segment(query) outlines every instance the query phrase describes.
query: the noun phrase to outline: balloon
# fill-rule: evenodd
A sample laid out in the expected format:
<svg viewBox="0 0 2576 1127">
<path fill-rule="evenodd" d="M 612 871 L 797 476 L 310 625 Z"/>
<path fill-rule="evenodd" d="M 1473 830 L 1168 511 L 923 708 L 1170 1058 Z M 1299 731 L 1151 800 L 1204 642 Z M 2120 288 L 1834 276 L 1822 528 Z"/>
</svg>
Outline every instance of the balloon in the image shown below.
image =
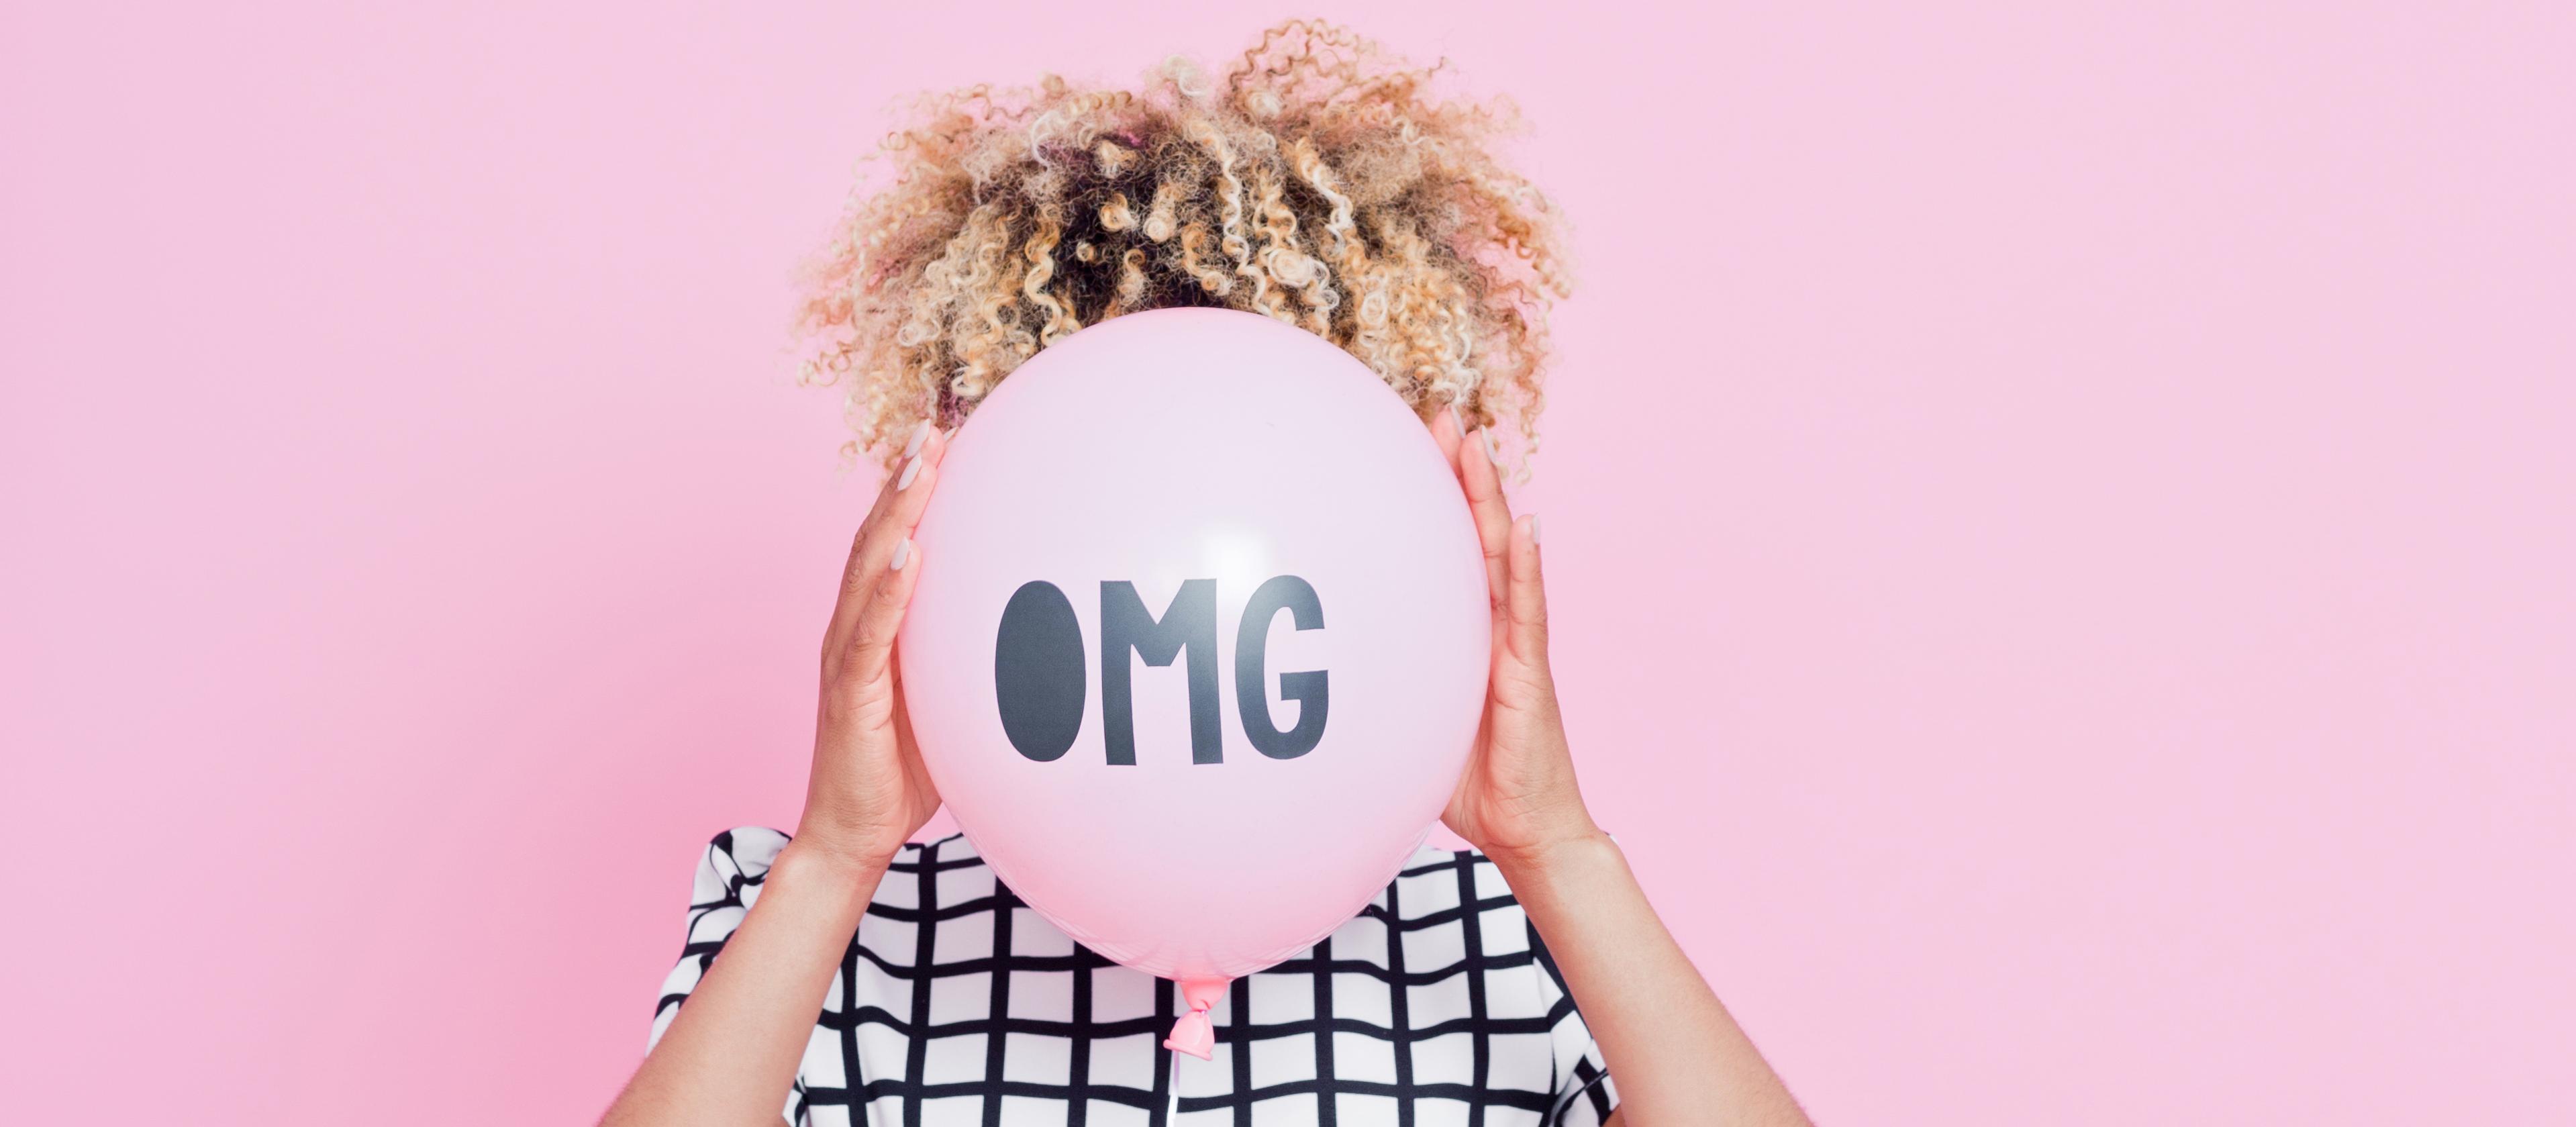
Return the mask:
<svg viewBox="0 0 2576 1127">
<path fill-rule="evenodd" d="M 1371 901 L 1425 837 L 1455 787 L 1478 726 L 1490 667 L 1491 613 L 1480 543 L 1456 478 L 1420 419 L 1368 367 L 1320 337 L 1256 313 L 1185 307 L 1133 313 L 1087 327 L 1037 353 L 989 392 L 951 443 L 915 539 L 922 569 L 896 645 L 905 705 L 928 771 L 962 830 L 1005 885 L 1068 935 L 1114 961 L 1178 981 L 1190 1007 L 1167 1046 L 1208 1056 L 1207 1010 L 1227 980 L 1274 965 L 1325 936 Z"/>
</svg>

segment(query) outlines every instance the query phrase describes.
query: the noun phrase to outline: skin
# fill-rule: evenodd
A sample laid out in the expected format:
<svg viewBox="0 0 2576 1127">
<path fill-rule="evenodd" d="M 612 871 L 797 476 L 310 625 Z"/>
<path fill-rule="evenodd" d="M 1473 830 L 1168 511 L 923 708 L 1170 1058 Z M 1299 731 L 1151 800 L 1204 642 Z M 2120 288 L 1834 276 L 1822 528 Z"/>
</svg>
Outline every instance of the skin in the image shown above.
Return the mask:
<svg viewBox="0 0 2576 1127">
<path fill-rule="evenodd" d="M 1486 434 L 1463 432 L 1454 413 L 1436 418 L 1431 429 L 1458 478 L 1484 547 L 1495 629 L 1489 697 L 1476 745 L 1443 818 L 1449 827 L 1495 862 L 1553 954 L 1614 1078 L 1622 1103 L 1609 1122 L 1637 1127 L 1706 1123 L 1806 1125 L 1805 1115 L 1655 915 L 1618 847 L 1592 820 L 1579 793 L 1547 658 L 1547 620 L 1536 517 L 1509 513 Z M 823 644 L 816 744 L 805 811 L 753 907 L 606 1116 L 603 1125 L 775 1124 L 839 961 L 892 857 L 940 806 L 906 718 L 892 646 L 922 564 L 910 537 L 935 486 L 948 439 L 925 424 L 907 466 L 889 479 L 856 536 Z"/>
</svg>

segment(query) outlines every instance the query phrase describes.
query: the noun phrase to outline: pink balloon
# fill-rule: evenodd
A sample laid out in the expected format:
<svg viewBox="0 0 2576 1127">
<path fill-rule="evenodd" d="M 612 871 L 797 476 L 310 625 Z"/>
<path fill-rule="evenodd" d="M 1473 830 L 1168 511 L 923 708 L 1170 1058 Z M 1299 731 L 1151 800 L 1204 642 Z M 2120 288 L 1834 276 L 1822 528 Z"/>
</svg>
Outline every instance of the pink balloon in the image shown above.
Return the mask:
<svg viewBox="0 0 2576 1127">
<path fill-rule="evenodd" d="M 1225 980 L 1271 966 L 1322 938 L 1366 906 L 1425 837 L 1455 786 L 1478 724 L 1490 663 L 1490 613 L 1482 552 L 1459 486 L 1425 427 L 1370 369 L 1322 338 L 1257 314 L 1194 307 L 1128 314 L 1079 331 L 1021 365 L 982 402 L 951 445 L 917 536 L 922 570 L 898 643 L 905 702 L 928 769 L 961 828 L 1004 883 L 1062 931 L 1114 961 L 1181 982 L 1194 1010 L 1167 1045 L 1207 1056 L 1204 1010 Z"/>
</svg>

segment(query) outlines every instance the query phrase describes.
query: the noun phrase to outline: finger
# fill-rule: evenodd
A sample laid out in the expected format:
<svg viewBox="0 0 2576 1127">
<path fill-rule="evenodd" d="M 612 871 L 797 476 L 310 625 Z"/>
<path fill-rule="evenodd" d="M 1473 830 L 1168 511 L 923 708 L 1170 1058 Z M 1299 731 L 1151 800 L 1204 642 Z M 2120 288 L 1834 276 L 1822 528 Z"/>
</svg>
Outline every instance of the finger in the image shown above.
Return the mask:
<svg viewBox="0 0 2576 1127">
<path fill-rule="evenodd" d="M 1489 590 L 1497 614 L 1501 614 L 1508 573 L 1505 557 L 1510 537 L 1511 518 L 1493 457 L 1489 428 L 1481 428 L 1463 437 L 1459 454 L 1460 478 L 1465 491 L 1487 563 Z"/>
<path fill-rule="evenodd" d="M 921 444 L 889 473 L 870 512 L 854 536 L 832 617 L 826 629 L 825 654 L 842 653 L 879 576 L 885 571 L 898 543 L 912 534 L 935 487 L 948 438 L 934 427 L 918 432 Z"/>
<path fill-rule="evenodd" d="M 1453 402 L 1444 410 L 1435 415 L 1430 428 L 1431 434 L 1454 474 L 1458 471 L 1458 457 L 1464 430 L 1458 409 Z"/>
<path fill-rule="evenodd" d="M 1526 663 L 1545 669 L 1547 638 L 1547 617 L 1538 546 L 1538 519 L 1534 513 L 1512 523 L 1508 530 L 1508 624 L 1506 632 L 1512 654 Z"/>
<path fill-rule="evenodd" d="M 920 572 L 918 546 L 907 536 L 897 541 L 886 565 L 866 599 L 862 601 L 848 657 L 843 666 L 844 675 L 858 684 L 868 684 L 886 675 L 898 632 Z"/>
</svg>

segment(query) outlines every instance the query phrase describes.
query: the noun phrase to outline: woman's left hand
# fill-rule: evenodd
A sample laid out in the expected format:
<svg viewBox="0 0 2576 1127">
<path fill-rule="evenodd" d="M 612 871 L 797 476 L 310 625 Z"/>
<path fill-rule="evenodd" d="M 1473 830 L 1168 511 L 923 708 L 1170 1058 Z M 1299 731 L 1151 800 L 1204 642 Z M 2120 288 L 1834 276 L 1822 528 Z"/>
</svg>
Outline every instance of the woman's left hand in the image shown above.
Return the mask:
<svg viewBox="0 0 2576 1127">
<path fill-rule="evenodd" d="M 1547 657 L 1547 623 L 1535 515 L 1513 519 L 1504 496 L 1488 432 L 1464 433 L 1454 409 L 1434 420 L 1431 430 L 1460 481 L 1483 547 L 1493 616 L 1492 664 L 1484 716 L 1466 768 L 1442 818 L 1469 844 L 1506 867 L 1539 859 L 1554 846 L 1599 835 L 1579 793 Z"/>
</svg>

